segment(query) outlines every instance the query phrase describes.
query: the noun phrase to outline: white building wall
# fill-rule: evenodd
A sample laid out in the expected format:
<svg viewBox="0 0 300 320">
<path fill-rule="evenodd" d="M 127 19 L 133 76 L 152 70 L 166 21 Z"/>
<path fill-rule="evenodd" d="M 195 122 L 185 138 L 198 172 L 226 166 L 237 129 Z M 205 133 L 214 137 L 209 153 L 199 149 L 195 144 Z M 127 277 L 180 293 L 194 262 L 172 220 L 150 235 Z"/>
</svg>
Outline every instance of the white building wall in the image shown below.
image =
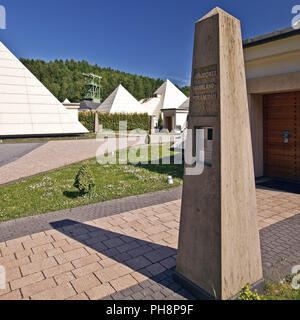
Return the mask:
<svg viewBox="0 0 300 320">
<path fill-rule="evenodd" d="M 248 79 L 275 75 L 300 71 L 300 51 L 295 52 L 287 53 L 283 55 L 260 59 L 252 61 L 246 62 L 246 75 Z"/>
<path fill-rule="evenodd" d="M 300 71 L 300 36 L 295 36 L 284 39 L 278 40 L 255 46 L 244 49 L 244 57 L 245 61 L 246 75 L 247 79 L 257 78 L 282 74 Z"/>
<path fill-rule="evenodd" d="M 176 116 L 176 127 L 179 126 L 180 126 L 181 129 L 184 129 L 186 126 L 188 113 L 178 113 L 177 111 Z"/>
</svg>

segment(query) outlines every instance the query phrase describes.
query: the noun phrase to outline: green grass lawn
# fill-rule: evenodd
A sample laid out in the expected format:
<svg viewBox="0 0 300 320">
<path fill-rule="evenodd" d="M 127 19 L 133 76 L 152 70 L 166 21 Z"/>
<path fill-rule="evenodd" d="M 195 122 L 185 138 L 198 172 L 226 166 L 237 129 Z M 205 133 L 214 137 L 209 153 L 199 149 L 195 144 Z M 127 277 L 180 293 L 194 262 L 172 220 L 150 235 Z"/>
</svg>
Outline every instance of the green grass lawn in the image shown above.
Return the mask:
<svg viewBox="0 0 300 320">
<path fill-rule="evenodd" d="M 300 300 L 300 289 L 294 289 L 292 286 L 293 280 L 296 275 L 294 274 L 290 274 L 292 275 L 287 275 L 283 281 L 281 282 L 274 282 L 276 283 L 266 282 L 266 284 L 265 291 L 261 298 L 264 300 Z M 299 279 L 299 274 L 300 272 L 298 272 L 297 276 Z M 300 284 L 300 281 L 298 281 L 298 284 Z"/>
<path fill-rule="evenodd" d="M 261 296 L 262 300 L 300 300 L 300 290 L 296 290 L 292 288 L 291 283 L 287 282 L 283 282 L 285 283 L 266 283 L 266 288 L 264 294 Z"/>
<path fill-rule="evenodd" d="M 51 172 L 42 174 L 0 187 L 0 222 L 27 216 L 35 215 L 58 210 L 71 208 L 99 202 L 167 189 L 178 186 L 182 184 L 183 169 L 183 165 L 167 164 L 141 164 L 133 165 L 111 164 L 100 164 L 94 159 L 74 164 Z M 79 169 L 83 164 L 87 164 L 94 176 L 95 182 L 95 187 L 88 195 L 80 196 L 77 189 L 73 187 L 75 177 Z M 157 160 L 165 157 L 169 151 L 169 147 L 165 145 L 159 147 L 159 153 L 157 153 Z M 147 160 L 150 154 L 147 147 L 143 147 L 141 153 L 142 161 Z M 167 184 L 167 175 L 172 175 L 174 179 L 174 185 Z M 140 156 L 138 152 L 136 156 Z"/>
<path fill-rule="evenodd" d="M 300 289 L 293 288 L 292 284 L 293 280 L 296 275 L 292 274 L 293 275 L 287 275 L 283 281 L 274 282 L 266 281 L 264 291 L 262 295 L 258 296 L 256 292 L 250 291 L 250 286 L 246 287 L 241 291 L 241 295 L 238 300 L 300 300 Z M 300 281 L 298 281 L 299 286 L 300 285 Z"/>
</svg>

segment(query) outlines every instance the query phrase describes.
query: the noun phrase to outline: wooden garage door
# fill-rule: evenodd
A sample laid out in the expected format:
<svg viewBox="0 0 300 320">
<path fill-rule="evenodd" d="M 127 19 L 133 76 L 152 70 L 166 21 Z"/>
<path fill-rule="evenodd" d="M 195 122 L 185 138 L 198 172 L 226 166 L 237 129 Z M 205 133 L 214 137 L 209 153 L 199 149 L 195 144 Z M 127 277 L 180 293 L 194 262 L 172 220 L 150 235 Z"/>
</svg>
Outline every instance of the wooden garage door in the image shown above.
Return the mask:
<svg viewBox="0 0 300 320">
<path fill-rule="evenodd" d="M 294 180 L 300 180 L 300 92 L 296 92 L 292 93 L 287 93 L 267 95 L 264 96 L 264 172 L 265 176 L 276 177 Z M 286 142 L 284 138 L 283 134 L 288 131 L 289 138 Z"/>
</svg>

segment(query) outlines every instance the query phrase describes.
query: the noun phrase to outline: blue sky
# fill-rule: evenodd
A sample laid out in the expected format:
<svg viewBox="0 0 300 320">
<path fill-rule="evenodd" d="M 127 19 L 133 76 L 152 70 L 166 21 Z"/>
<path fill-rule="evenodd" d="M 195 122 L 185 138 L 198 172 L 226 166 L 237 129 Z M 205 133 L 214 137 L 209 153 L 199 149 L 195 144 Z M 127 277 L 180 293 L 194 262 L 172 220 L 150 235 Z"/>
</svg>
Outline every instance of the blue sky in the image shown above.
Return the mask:
<svg viewBox="0 0 300 320">
<path fill-rule="evenodd" d="M 45 59 L 43 60 L 64 59 L 87 60 L 91 63 L 124 71 L 164 79 L 168 78 L 180 85 L 188 84 L 190 79 L 193 44 L 194 23 L 215 6 L 219 6 L 241 20 L 243 38 L 247 38 L 276 30 L 291 25 L 292 14 L 291 10 L 294 5 L 300 4 L 300 0 L 253 0 L 249 1 L 225 0 L 221 1 L 205 0 L 188 0 L 182 1 L 170 0 L 43 0 L 0 0 L 0 5 L 6 6 L 7 30 L 0 30 L 0 40 L 19 57 Z"/>
</svg>

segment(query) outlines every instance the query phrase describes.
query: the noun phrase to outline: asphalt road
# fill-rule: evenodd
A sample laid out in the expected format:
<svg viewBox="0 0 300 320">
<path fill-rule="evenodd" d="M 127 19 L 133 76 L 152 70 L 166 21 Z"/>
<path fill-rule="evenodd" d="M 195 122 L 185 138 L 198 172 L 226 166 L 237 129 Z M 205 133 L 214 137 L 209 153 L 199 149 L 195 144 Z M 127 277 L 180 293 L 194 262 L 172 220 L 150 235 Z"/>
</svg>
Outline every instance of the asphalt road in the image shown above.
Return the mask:
<svg viewBox="0 0 300 320">
<path fill-rule="evenodd" d="M 16 160 L 30 152 L 43 144 L 43 143 L 14 143 L 10 144 L 0 144 L 0 167 L 11 162 Z"/>
</svg>

